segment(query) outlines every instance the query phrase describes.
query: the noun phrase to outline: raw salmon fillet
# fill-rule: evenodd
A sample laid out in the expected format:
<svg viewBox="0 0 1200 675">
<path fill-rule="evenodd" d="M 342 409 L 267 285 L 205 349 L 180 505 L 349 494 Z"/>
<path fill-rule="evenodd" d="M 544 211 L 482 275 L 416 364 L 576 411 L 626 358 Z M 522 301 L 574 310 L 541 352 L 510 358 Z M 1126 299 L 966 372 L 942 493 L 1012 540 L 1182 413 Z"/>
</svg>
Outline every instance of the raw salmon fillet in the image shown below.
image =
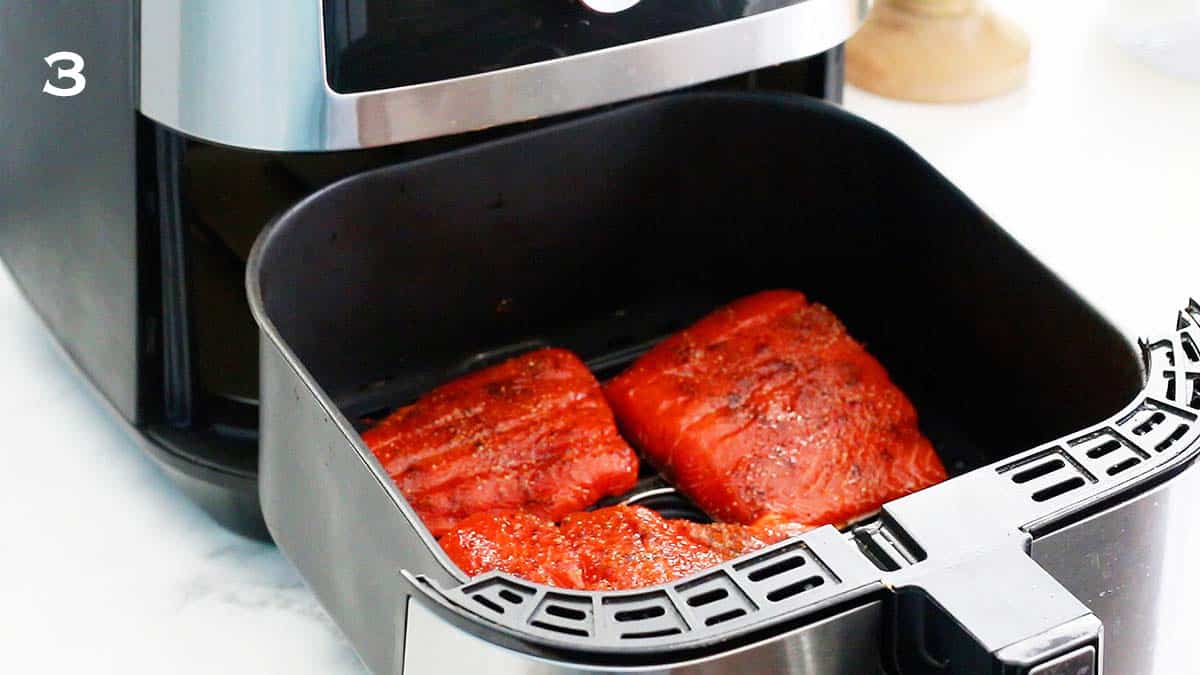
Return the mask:
<svg viewBox="0 0 1200 675">
<path fill-rule="evenodd" d="M 827 524 L 841 525 L 877 510 L 883 503 L 946 479 L 946 472 L 928 440 L 919 432 L 915 408 L 889 378 L 883 367 L 854 340 L 831 311 L 794 291 L 766 291 L 736 301 L 660 343 L 607 385 L 606 393 L 621 426 L 635 446 L 714 519 L 744 524 L 770 524 L 795 531 Z"/>
<path fill-rule="evenodd" d="M 524 511 L 495 511 L 474 515 L 464 520 L 438 541 L 451 560 L 467 574 L 473 576 L 496 570 L 532 581 L 564 588 L 585 589 L 583 568 L 580 557 L 553 522 Z"/>
<path fill-rule="evenodd" d="M 773 528 L 723 524 L 704 525 L 682 520 L 668 520 L 646 507 L 616 506 L 568 515 L 559 526 L 525 512 L 485 513 L 466 520 L 439 541 L 452 561 L 471 577 L 495 570 L 549 585 L 582 590 L 620 590 L 640 588 L 683 578 L 783 539 L 788 535 Z"/>
<path fill-rule="evenodd" d="M 619 434 L 598 382 L 574 353 L 558 349 L 539 350 L 470 374 L 435 389 L 411 405 L 398 409 L 362 437 L 434 536 L 441 536 L 471 514 L 500 510 L 518 509 L 556 521 L 607 496 L 620 494 L 633 488 L 638 474 L 638 457 Z"/>
</svg>

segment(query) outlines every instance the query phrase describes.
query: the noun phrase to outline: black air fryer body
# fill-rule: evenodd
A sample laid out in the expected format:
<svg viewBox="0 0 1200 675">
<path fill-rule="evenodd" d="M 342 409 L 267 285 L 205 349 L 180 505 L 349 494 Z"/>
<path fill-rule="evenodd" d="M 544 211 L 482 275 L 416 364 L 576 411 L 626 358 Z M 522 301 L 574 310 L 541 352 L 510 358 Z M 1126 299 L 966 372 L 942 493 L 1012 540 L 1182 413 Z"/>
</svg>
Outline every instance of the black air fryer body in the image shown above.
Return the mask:
<svg viewBox="0 0 1200 675">
<path fill-rule="evenodd" d="M 0 256 L 66 351 L 122 417 L 146 439 L 146 447 L 185 492 L 228 528 L 266 539 L 257 493 L 257 335 L 243 292 L 245 262 L 254 238 L 271 217 L 295 201 L 344 175 L 539 126 L 541 118 L 585 114 L 586 110 L 681 87 L 778 88 L 837 101 L 842 85 L 841 43 L 861 20 L 861 8 L 849 1 L 644 3 L 614 14 L 599 13 L 573 0 L 456 3 L 380 0 L 278 0 L 257 3 L 157 0 L 93 3 L 71 0 L 8 4 L 0 13 L 0 77 L 13 92 L 0 107 L 6 145 L 0 160 Z M 80 56 L 85 87 L 73 97 L 41 94 L 44 84 L 68 88 L 70 61 L 44 59 L 67 48 Z M 679 65 L 657 63 L 698 48 L 692 35 L 705 26 L 728 33 Z M 748 58 L 735 44 L 751 38 L 775 47 Z M 797 40 L 774 34 L 802 24 L 808 34 Z M 644 77 L 627 71 L 629 62 L 643 65 Z"/>
</svg>

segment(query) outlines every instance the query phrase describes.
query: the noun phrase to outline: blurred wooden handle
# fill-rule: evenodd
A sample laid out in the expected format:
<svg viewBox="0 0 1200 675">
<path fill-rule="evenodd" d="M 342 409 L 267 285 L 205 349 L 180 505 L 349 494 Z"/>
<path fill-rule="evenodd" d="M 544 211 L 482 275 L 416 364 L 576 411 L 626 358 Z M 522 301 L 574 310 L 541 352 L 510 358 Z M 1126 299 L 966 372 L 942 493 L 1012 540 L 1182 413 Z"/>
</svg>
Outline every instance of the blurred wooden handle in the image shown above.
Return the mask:
<svg viewBox="0 0 1200 675">
<path fill-rule="evenodd" d="M 877 0 L 865 24 L 846 46 L 846 75 L 853 85 L 892 98 L 930 102 L 955 102 L 985 99 L 1011 91 L 1021 86 L 1027 79 L 1030 51 L 1029 40 L 1019 26 L 997 15 L 981 0 Z"/>
</svg>

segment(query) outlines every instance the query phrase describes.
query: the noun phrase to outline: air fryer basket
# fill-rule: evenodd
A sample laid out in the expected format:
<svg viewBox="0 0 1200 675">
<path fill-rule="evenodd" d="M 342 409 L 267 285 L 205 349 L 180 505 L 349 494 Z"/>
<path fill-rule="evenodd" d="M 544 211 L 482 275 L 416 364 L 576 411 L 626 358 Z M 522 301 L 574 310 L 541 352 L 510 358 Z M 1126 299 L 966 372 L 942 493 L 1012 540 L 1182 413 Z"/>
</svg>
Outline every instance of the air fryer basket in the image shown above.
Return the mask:
<svg viewBox="0 0 1200 675">
<path fill-rule="evenodd" d="M 430 659 L 431 629 L 484 638 L 438 658 L 451 665 L 490 645 L 502 647 L 486 663 L 537 658 L 542 672 L 651 667 L 710 673 L 760 668 L 794 672 L 1025 672 L 1048 661 L 1099 667 L 1102 628 L 1094 615 L 1027 556 L 1031 535 L 1108 502 L 1190 459 L 1200 405 L 1199 307 L 1181 315 L 1178 335 L 1142 348 L 1151 378 L 1145 385 L 1142 358 L 1113 328 L 908 148 L 887 133 L 832 106 L 799 97 L 702 93 L 660 98 L 504 140 L 354 176 L 309 197 L 284 214 L 258 241 L 247 272 L 250 301 L 262 331 L 261 498 L 271 533 L 375 671 L 410 672 Z M 475 367 L 545 343 L 576 350 L 603 377 L 660 338 L 740 294 L 776 287 L 796 288 L 833 309 L 914 400 L 924 429 L 954 476 L 950 481 L 887 505 L 881 515 L 846 532 L 824 527 L 679 583 L 624 593 L 564 592 L 495 573 L 468 581 L 448 560 L 355 432 L 358 418 L 409 401 L 427 389 Z M 775 642 L 813 651 L 806 657 L 762 651 Z"/>
</svg>

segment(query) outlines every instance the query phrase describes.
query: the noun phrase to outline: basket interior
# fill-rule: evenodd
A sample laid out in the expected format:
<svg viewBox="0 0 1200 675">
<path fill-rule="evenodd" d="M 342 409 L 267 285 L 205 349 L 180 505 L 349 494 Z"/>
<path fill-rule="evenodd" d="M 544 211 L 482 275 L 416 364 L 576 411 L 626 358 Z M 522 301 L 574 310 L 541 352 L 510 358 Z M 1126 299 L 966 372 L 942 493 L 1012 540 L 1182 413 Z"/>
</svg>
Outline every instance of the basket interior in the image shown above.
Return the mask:
<svg viewBox="0 0 1200 675">
<path fill-rule="evenodd" d="M 978 467 L 1104 418 L 1127 402 L 1142 388 L 1141 362 L 1128 341 L 915 154 L 891 135 L 834 107 L 797 97 L 723 94 L 668 97 L 584 118 L 514 138 L 354 176 L 307 199 L 284 216 L 265 240 L 257 273 L 265 312 L 295 355 L 350 421 L 387 411 L 462 373 L 540 345 L 574 349 L 602 378 L 612 375 L 649 345 L 735 297 L 769 288 L 793 288 L 830 307 L 881 362 L 916 405 L 922 426 L 953 475 Z"/>
</svg>

